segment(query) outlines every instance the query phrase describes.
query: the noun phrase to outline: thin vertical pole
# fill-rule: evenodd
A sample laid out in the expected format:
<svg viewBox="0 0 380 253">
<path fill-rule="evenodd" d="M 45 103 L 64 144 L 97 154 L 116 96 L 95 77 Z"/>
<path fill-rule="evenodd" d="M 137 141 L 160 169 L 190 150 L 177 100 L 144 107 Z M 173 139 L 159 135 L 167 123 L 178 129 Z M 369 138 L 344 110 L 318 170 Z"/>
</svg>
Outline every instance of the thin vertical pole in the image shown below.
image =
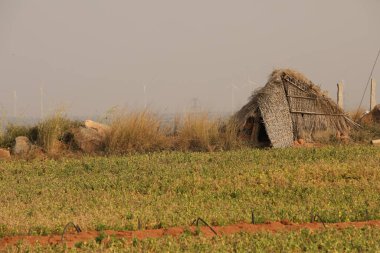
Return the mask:
<svg viewBox="0 0 380 253">
<path fill-rule="evenodd" d="M 43 88 L 41 85 L 40 90 L 40 116 L 42 120 L 44 116 L 44 110 L 43 97 L 44 93 L 43 95 Z"/>
<path fill-rule="evenodd" d="M 370 104 L 370 110 L 371 110 L 375 107 L 377 102 L 376 101 L 376 83 L 375 79 L 372 78 L 371 81 L 371 87 Z"/>
<path fill-rule="evenodd" d="M 18 113 L 17 110 L 17 92 L 15 91 L 13 91 L 13 115 L 16 119 Z"/>
<path fill-rule="evenodd" d="M 343 81 L 339 81 L 341 82 L 338 82 L 337 87 L 337 102 L 338 106 L 342 109 L 344 108 L 343 97 Z"/>
<path fill-rule="evenodd" d="M 144 92 L 144 109 L 148 108 L 147 107 L 147 100 L 146 89 L 146 85 L 143 86 Z"/>
<path fill-rule="evenodd" d="M 235 104 L 234 89 L 234 84 L 231 84 L 231 112 L 233 115 L 234 111 Z"/>
</svg>

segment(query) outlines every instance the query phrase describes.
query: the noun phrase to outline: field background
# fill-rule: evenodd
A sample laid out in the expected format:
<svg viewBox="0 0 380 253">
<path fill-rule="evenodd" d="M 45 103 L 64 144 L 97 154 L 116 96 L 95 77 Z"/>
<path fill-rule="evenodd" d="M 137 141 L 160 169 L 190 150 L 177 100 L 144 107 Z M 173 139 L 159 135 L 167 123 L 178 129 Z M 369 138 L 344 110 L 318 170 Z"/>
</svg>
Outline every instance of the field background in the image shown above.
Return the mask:
<svg viewBox="0 0 380 253">
<path fill-rule="evenodd" d="M 295 222 L 310 222 L 311 212 L 318 213 L 325 222 L 355 221 L 380 219 L 380 153 L 377 147 L 353 145 L 355 146 L 327 146 L 322 148 L 286 149 L 244 149 L 236 151 L 203 153 L 191 152 L 163 152 L 121 156 L 69 158 L 26 161 L 20 160 L 0 162 L 0 236 L 28 234 L 33 235 L 45 235 L 55 233 L 61 233 L 65 224 L 72 221 L 78 224 L 85 230 L 136 230 L 140 222 L 142 229 L 190 225 L 193 219 L 201 217 L 213 225 L 224 225 L 243 221 L 250 222 L 252 209 L 254 209 L 257 222 L 288 220 Z M 282 236 L 277 235 L 272 240 Z"/>
</svg>

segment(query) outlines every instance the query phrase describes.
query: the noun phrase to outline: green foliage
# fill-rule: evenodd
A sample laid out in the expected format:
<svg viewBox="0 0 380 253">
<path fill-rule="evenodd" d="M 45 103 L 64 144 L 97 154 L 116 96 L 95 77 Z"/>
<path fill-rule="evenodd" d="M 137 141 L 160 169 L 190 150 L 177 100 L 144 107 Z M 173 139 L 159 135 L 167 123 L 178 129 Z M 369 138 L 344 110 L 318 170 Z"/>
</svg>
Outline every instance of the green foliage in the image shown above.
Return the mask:
<svg viewBox="0 0 380 253">
<path fill-rule="evenodd" d="M 380 172 L 379 168 L 380 154 L 378 147 L 354 145 L 348 146 L 301 149 L 245 149 L 237 151 L 202 153 L 165 152 L 114 157 L 83 157 L 79 159 L 63 158 L 59 160 L 29 161 L 14 160 L 1 162 L 0 184 L 1 216 L 0 236 L 19 234 L 41 234 L 60 233 L 66 221 L 80 219 L 80 225 L 84 230 L 125 229 L 138 229 L 138 219 L 143 220 L 143 227 L 149 229 L 176 226 L 188 226 L 194 218 L 201 217 L 211 224 L 226 225 L 242 221 L 249 222 L 254 208 L 257 222 L 288 220 L 295 222 L 309 222 L 311 212 L 317 213 L 326 222 L 354 221 L 380 219 Z M 153 239 L 136 241 L 134 248 L 119 240 L 108 241 L 101 237 L 102 244 L 90 243 L 81 245 L 81 249 L 97 251 L 101 248 L 113 251 L 125 250 L 146 251 L 243 251 L 248 248 L 273 251 L 335 251 L 365 251 L 375 246 L 379 239 L 379 229 L 328 230 L 315 233 L 302 232 L 252 235 L 242 234 L 213 239 L 187 235 L 180 238 Z M 351 238 L 352 244 L 347 243 L 347 237 Z"/>
<path fill-rule="evenodd" d="M 8 148 L 12 147 L 15 141 L 15 138 L 19 136 L 25 136 L 32 140 L 33 135 L 33 131 L 34 129 L 32 127 L 24 126 L 13 124 L 8 124 L 5 129 L 4 134 L 3 132 L 0 136 L 0 147 L 4 147 Z"/>
<path fill-rule="evenodd" d="M 107 234 L 103 231 L 101 231 L 95 239 L 95 240 L 98 244 L 102 243 L 102 242 L 106 237 L 107 239 Z"/>
<path fill-rule="evenodd" d="M 372 139 L 373 140 L 376 139 L 380 139 L 380 125 L 373 124 L 371 125 L 363 125 L 362 128 L 355 129 L 351 132 L 351 136 L 350 134 L 352 140 L 357 143 L 370 143 Z"/>
<path fill-rule="evenodd" d="M 2 222 L 4 235 L 13 231 L 20 233 L 28 233 L 30 227 L 41 227 L 54 230 L 68 220 L 75 220 L 81 216 L 81 227 L 94 230 L 102 224 L 109 229 L 137 228 L 138 219 L 144 221 L 144 228 L 179 226 L 187 226 L 195 217 L 201 217 L 210 223 L 222 225 L 243 221 L 250 221 L 251 209 L 254 208 L 257 221 L 262 222 L 286 219 L 296 222 L 306 222 L 310 220 L 310 212 L 315 211 L 327 222 L 376 219 L 380 218 L 379 180 L 380 176 L 378 165 L 380 153 L 377 147 L 351 146 L 312 149 L 298 149 L 244 150 L 236 151 L 205 153 L 191 153 L 169 152 L 111 157 L 84 157 L 80 159 L 63 158 L 59 160 L 33 161 L 17 161 L 1 162 L 0 191 Z"/>
</svg>

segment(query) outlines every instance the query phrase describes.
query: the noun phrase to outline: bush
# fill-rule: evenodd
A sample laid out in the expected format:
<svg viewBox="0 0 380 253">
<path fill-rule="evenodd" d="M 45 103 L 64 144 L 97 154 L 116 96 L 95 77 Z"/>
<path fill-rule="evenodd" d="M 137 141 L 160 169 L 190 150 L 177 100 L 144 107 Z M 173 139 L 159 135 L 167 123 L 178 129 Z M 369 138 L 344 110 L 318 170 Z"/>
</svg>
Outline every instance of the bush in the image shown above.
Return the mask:
<svg viewBox="0 0 380 253">
<path fill-rule="evenodd" d="M 53 151 L 56 147 L 58 141 L 62 140 L 64 133 L 74 126 L 79 126 L 80 123 L 70 120 L 61 114 L 59 113 L 54 115 L 47 118 L 41 122 L 37 126 L 37 144 L 42 147 L 45 151 L 49 153 Z"/>
<path fill-rule="evenodd" d="M 0 139 L 0 146 L 3 147 L 8 148 L 12 147 L 15 141 L 15 138 L 19 136 L 25 136 L 32 140 L 33 140 L 33 129 L 32 127 L 16 125 L 17 124 L 8 124 L 5 129 L 4 133 L 1 134 Z"/>
<path fill-rule="evenodd" d="M 231 120 L 226 122 L 225 120 L 210 117 L 207 113 L 193 113 L 185 115 L 182 122 L 177 120 L 177 132 L 175 135 L 175 148 L 184 151 L 204 151 L 227 150 L 241 148 L 247 144 L 238 136 L 238 132 L 235 124 Z"/>
<path fill-rule="evenodd" d="M 166 135 L 166 131 L 162 126 L 160 120 L 157 115 L 151 112 L 145 110 L 140 112 L 116 112 L 112 117 L 109 131 L 106 140 L 106 148 L 107 152 L 117 154 L 140 152 L 147 152 L 161 150 L 169 148 L 170 144 L 168 136 Z"/>
<path fill-rule="evenodd" d="M 212 151 L 220 146 L 219 137 L 219 126 L 217 121 L 210 118 L 207 113 L 192 113 L 185 115 L 184 119 L 179 124 L 175 141 L 175 147 L 183 151 L 191 150 L 192 151 Z"/>
<path fill-rule="evenodd" d="M 380 139 L 380 125 L 372 124 L 370 125 L 362 125 L 362 127 L 354 130 L 351 132 L 350 136 L 353 141 L 359 143 L 370 143 L 372 139 L 373 140 L 376 139 Z"/>
<path fill-rule="evenodd" d="M 231 120 L 226 123 L 221 125 L 223 126 L 219 129 L 219 137 L 221 144 L 222 149 L 225 150 L 229 150 L 238 149 L 248 145 L 248 143 L 238 136 L 238 130 L 236 124 L 232 121 Z"/>
</svg>

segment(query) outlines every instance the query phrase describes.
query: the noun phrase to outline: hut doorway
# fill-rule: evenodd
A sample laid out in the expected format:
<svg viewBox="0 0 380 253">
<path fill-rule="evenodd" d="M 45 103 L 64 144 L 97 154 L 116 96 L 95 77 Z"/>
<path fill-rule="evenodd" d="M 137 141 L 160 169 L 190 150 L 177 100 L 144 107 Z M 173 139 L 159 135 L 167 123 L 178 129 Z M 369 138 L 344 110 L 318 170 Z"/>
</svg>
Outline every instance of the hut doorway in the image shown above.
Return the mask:
<svg viewBox="0 0 380 253">
<path fill-rule="evenodd" d="M 248 137 L 250 142 L 260 147 L 265 147 L 270 146 L 270 140 L 267 133 L 262 117 L 249 117 L 246 122 L 246 123 L 244 127 L 244 135 Z"/>
<path fill-rule="evenodd" d="M 270 140 L 267 133 L 264 122 L 262 118 L 263 117 L 259 117 L 255 125 L 257 129 L 256 128 L 256 133 L 253 132 L 254 135 L 255 133 L 255 139 L 259 146 L 263 146 L 265 147 L 270 146 Z"/>
</svg>

